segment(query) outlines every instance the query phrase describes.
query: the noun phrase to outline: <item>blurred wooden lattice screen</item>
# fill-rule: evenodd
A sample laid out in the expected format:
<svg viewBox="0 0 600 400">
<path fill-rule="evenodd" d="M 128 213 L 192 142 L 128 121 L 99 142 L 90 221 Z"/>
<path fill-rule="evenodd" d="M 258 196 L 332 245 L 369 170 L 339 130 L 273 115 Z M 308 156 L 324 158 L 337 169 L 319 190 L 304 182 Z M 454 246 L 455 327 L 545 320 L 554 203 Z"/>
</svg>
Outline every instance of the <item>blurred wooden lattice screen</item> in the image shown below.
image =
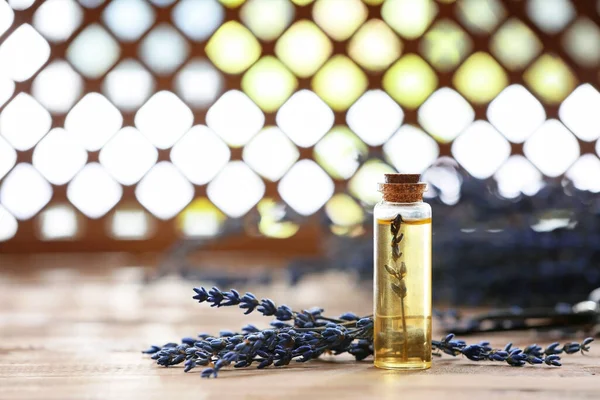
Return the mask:
<svg viewBox="0 0 600 400">
<path fill-rule="evenodd" d="M 536 193 L 544 179 L 565 176 L 581 188 L 600 192 L 600 102 L 598 66 L 600 61 L 600 0 L 537 0 L 150 0 L 1 0 L 0 11 L 0 252 L 90 249 L 158 249 L 178 236 L 213 235 L 226 217 L 239 217 L 250 211 L 262 216 L 258 227 L 267 237 L 290 237 L 298 231 L 296 224 L 278 222 L 278 202 L 284 201 L 301 215 L 312 215 L 324 205 L 331 218 L 342 228 L 363 218 L 358 201 L 374 203 L 374 183 L 386 171 L 425 172 L 425 179 L 435 179 L 428 169 L 439 157 L 452 157 L 476 178 L 497 178 L 501 195 L 508 197 Z M 455 203 L 458 181 L 449 180 L 440 198 Z"/>
</svg>

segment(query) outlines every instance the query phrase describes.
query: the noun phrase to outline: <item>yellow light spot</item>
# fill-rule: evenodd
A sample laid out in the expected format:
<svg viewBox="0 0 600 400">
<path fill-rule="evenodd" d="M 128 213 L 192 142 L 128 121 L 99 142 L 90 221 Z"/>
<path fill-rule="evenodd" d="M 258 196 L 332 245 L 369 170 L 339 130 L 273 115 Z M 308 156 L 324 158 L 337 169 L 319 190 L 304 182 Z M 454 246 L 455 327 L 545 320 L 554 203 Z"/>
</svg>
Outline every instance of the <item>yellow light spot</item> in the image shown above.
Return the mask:
<svg viewBox="0 0 600 400">
<path fill-rule="evenodd" d="M 501 26 L 491 39 L 490 44 L 490 49 L 493 55 L 505 65 L 508 69 L 517 70 L 523 68 L 540 53 L 543 47 L 541 42 L 529 27 L 524 24 L 516 18 L 511 18 Z"/>
<path fill-rule="evenodd" d="M 380 71 L 385 69 L 400 56 L 402 49 L 402 44 L 397 36 L 382 20 L 376 19 L 372 19 L 365 23 L 353 36 L 348 46 L 348 53 L 358 64 L 367 69 L 374 71 Z"/>
<path fill-rule="evenodd" d="M 291 95 L 297 87 L 297 79 L 278 59 L 272 56 L 265 56 L 253 65 L 245 74 L 241 82 L 242 89 L 263 111 L 268 112 L 276 111 Z"/>
<path fill-rule="evenodd" d="M 455 23 L 450 20 L 440 20 L 426 33 L 423 39 L 420 43 L 421 52 L 428 61 L 436 68 L 441 71 L 448 71 L 454 69 L 466 56 L 471 50 L 472 44 L 468 34 Z"/>
<path fill-rule="evenodd" d="M 219 0 L 223 5 L 229 8 L 236 8 L 243 4 L 246 0 Z"/>
<path fill-rule="evenodd" d="M 240 18 L 245 25 L 252 31 L 255 36 L 262 40 L 269 41 L 273 40 L 280 36 L 293 20 L 294 16 L 294 6 L 287 0 L 248 0 L 240 10 Z"/>
<path fill-rule="evenodd" d="M 504 89 L 509 83 L 507 74 L 492 56 L 484 52 L 477 52 L 470 56 L 459 68 L 456 72 L 453 78 L 453 84 L 469 101 L 476 103 L 486 103 L 490 101 Z"/>
<path fill-rule="evenodd" d="M 367 18 L 367 7 L 359 0 L 317 0 L 313 7 L 313 19 L 332 39 L 340 41 L 349 38 Z"/>
<path fill-rule="evenodd" d="M 362 70 L 352 61 L 347 57 L 343 55 L 336 55 L 330 59 L 316 75 L 312 78 L 312 86 L 315 92 L 333 109 L 339 111 L 345 110 L 357 100 L 366 89 L 368 85 L 368 79 Z"/>
<path fill-rule="evenodd" d="M 204 196 L 193 201 L 176 217 L 176 223 L 177 229 L 187 237 L 210 237 L 218 234 L 224 221 L 226 220 L 226 216 L 213 204 Z"/>
<path fill-rule="evenodd" d="M 417 107 L 436 89 L 438 82 L 437 75 L 429 65 L 421 58 L 415 54 L 407 54 L 399 60 L 387 71 L 383 77 L 382 85 L 385 91 L 399 103 L 405 107 L 413 109 Z"/>
<path fill-rule="evenodd" d="M 360 224 L 364 221 L 365 215 L 363 208 L 351 197 L 349 195 L 340 193 L 333 196 L 325 205 L 325 212 L 334 225 L 343 227 L 347 227 Z"/>
<path fill-rule="evenodd" d="M 367 147 L 347 126 L 335 126 L 314 148 L 313 157 L 329 175 L 335 179 L 349 179 L 355 172 L 359 166 L 359 157 L 365 157 L 369 151 Z"/>
<path fill-rule="evenodd" d="M 548 104 L 558 104 L 568 96 L 573 91 L 577 84 L 577 78 L 565 63 L 558 57 L 547 54 L 544 54 L 533 63 L 525 72 L 523 76 L 526 83 L 541 100 Z"/>
<path fill-rule="evenodd" d="M 333 46 L 330 40 L 313 22 L 306 20 L 301 20 L 292 25 L 279 39 L 276 43 L 275 48 L 275 52 L 278 58 L 293 72 L 300 77 L 308 77 L 314 74 L 323 64 L 329 57 L 333 50 Z"/>
<path fill-rule="evenodd" d="M 260 43 L 246 27 L 235 21 L 228 21 L 219 28 L 211 38 L 206 46 L 206 54 L 215 65 L 224 72 L 232 74 L 238 74 L 242 72 L 252 65 L 260 56 L 262 49 Z"/>
<path fill-rule="evenodd" d="M 437 5 L 431 0 L 388 0 L 382 5 L 381 12 L 382 16 L 386 23 L 402 36 L 408 39 L 414 39 L 422 35 L 434 18 L 437 13 Z"/>
<path fill-rule="evenodd" d="M 305 6 L 313 2 L 315 0 L 290 0 L 294 3 L 299 6 Z"/>
<path fill-rule="evenodd" d="M 368 5 L 374 6 L 382 4 L 385 0 L 364 0 L 362 1 Z"/>
<path fill-rule="evenodd" d="M 299 225 L 289 221 L 280 221 L 284 216 L 284 210 L 282 205 L 269 198 L 264 198 L 256 205 L 261 218 L 258 227 L 260 233 L 268 237 L 282 239 L 289 238 L 296 234 L 299 229 Z"/>
<path fill-rule="evenodd" d="M 381 194 L 372 188 L 376 187 L 376 183 L 381 182 L 384 174 L 397 172 L 392 167 L 377 159 L 373 159 L 366 162 L 357 172 L 348 183 L 348 187 L 350 194 L 369 205 L 373 205 L 381 200 Z"/>
</svg>

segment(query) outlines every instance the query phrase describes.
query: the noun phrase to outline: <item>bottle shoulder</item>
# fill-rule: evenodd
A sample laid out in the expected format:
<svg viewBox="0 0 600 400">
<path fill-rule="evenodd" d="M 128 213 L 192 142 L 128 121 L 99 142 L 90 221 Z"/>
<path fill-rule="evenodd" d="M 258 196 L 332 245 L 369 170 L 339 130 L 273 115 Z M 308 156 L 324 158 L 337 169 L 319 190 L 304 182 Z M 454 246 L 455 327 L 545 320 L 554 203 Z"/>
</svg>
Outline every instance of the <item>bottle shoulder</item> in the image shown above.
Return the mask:
<svg viewBox="0 0 600 400">
<path fill-rule="evenodd" d="M 397 215 L 400 214 L 404 219 L 415 220 L 431 218 L 432 214 L 431 206 L 427 203 L 423 202 L 409 203 L 396 203 L 381 201 L 374 208 L 374 217 L 378 219 L 389 219 L 393 218 Z"/>
</svg>

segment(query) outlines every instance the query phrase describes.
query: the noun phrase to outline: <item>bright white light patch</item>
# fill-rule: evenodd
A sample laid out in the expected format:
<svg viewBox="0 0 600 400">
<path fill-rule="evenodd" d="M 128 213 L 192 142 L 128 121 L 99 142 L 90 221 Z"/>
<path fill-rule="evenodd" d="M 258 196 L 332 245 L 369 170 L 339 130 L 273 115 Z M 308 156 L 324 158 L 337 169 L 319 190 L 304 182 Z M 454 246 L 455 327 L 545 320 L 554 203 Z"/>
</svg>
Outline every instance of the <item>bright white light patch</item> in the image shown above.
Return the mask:
<svg viewBox="0 0 600 400">
<path fill-rule="evenodd" d="M 419 128 L 409 125 L 404 125 L 398 131 L 383 147 L 385 154 L 394 167 L 401 173 L 416 173 L 421 174 L 436 160 L 439 154 L 439 146 L 433 139 Z"/>
<path fill-rule="evenodd" d="M 197 185 L 202 185 L 207 183 L 214 178 L 219 171 L 226 165 L 230 157 L 230 151 L 227 145 L 209 128 L 203 125 L 198 125 L 193 127 L 176 143 L 171 151 L 170 156 L 173 163 L 191 182 Z"/>
<path fill-rule="evenodd" d="M 116 210 L 111 217 L 111 233 L 116 239 L 136 240 L 140 240 L 149 236 L 151 220 L 149 216 L 142 210 Z"/>
<path fill-rule="evenodd" d="M 71 110 L 68 114 L 65 121 L 65 129 L 74 134 L 76 139 L 89 151 L 98 151 L 122 126 L 123 118 L 119 110 L 102 95 L 98 93 L 92 92 L 83 97 Z"/>
<path fill-rule="evenodd" d="M 160 162 L 153 167 L 140 182 L 137 186 L 135 191 L 138 201 L 149 211 L 158 218 L 165 220 L 172 218 L 176 215 L 192 200 L 194 193 L 194 189 L 192 185 L 181 173 L 175 166 L 169 162 Z"/>
<path fill-rule="evenodd" d="M 152 70 L 158 74 L 169 74 L 175 71 L 175 69 L 181 65 L 186 58 L 189 52 L 189 44 L 179 32 L 168 24 L 164 23 L 153 29 L 150 33 L 146 35 L 139 47 L 139 54 L 141 58 Z"/>
<path fill-rule="evenodd" d="M 469 103 L 457 92 L 449 88 L 441 88 L 432 94 L 423 105 L 419 108 L 418 115 L 419 124 L 437 140 L 444 143 L 448 143 L 454 139 L 473 121 L 475 114 L 473 109 Z"/>
<path fill-rule="evenodd" d="M 245 147 L 243 151 L 243 159 L 251 168 L 262 176 L 271 181 L 276 181 L 283 176 L 299 157 L 299 152 L 296 147 L 280 129 L 276 127 L 268 127 L 259 132 Z"/>
<path fill-rule="evenodd" d="M 18 223 L 14 216 L 7 211 L 1 204 L 0 207 L 0 242 L 9 240 L 16 235 L 18 228 Z"/>
<path fill-rule="evenodd" d="M 520 155 L 514 155 L 507 160 L 494 175 L 497 182 L 500 195 L 506 198 L 516 198 L 522 193 L 532 197 L 544 186 L 542 174 L 524 157 Z"/>
<path fill-rule="evenodd" d="M 0 36 L 9 29 L 12 24 L 14 20 L 14 13 L 11 7 L 6 2 L 2 1 L 0 4 Z"/>
<path fill-rule="evenodd" d="M 0 179 L 2 179 L 15 164 L 17 159 L 17 153 L 13 148 L 5 139 L 0 136 Z"/>
<path fill-rule="evenodd" d="M 19 93 L 11 102 L 7 104 L 0 115 L 0 133 L 16 150 L 23 151 L 27 150 L 34 146 L 50 129 L 52 121 L 51 117 L 47 110 L 43 107 L 31 96 L 25 93 Z"/>
<path fill-rule="evenodd" d="M 223 139 L 228 144 L 233 147 L 239 147 L 245 144 L 263 127 L 265 118 L 260 108 L 253 103 L 251 99 L 242 92 L 238 90 L 232 90 L 223 94 L 219 99 L 208 111 L 206 117 L 207 125 Z"/>
<path fill-rule="evenodd" d="M 73 208 L 67 205 L 54 205 L 44 210 L 40 215 L 40 235 L 42 240 L 51 240 L 72 239 L 78 234 L 78 227 L 77 216 Z"/>
<path fill-rule="evenodd" d="M 550 34 L 560 32 L 575 16 L 575 10 L 569 0 L 528 0 L 526 6 L 527 14 L 536 25 L 545 32 Z"/>
<path fill-rule="evenodd" d="M 7 101 L 9 100 L 12 95 L 15 89 L 15 85 L 13 81 L 9 78 L 4 76 L 0 76 L 0 108 Z"/>
<path fill-rule="evenodd" d="M 560 175 L 566 171 L 577 159 L 580 154 L 580 149 L 577 140 L 558 120 L 553 119 L 545 122 L 525 143 L 523 149 L 526 156 L 541 172 L 550 177 L 555 177 Z"/>
<path fill-rule="evenodd" d="M 0 188 L 0 203 L 13 215 L 18 219 L 23 220 L 29 219 L 39 212 L 50 200 L 52 196 L 52 187 L 31 164 L 21 163 L 14 167 L 10 173 L 5 177 Z"/>
<path fill-rule="evenodd" d="M 136 41 L 142 34 L 148 30 L 154 21 L 155 16 L 153 8 L 144 0 L 112 0 L 103 12 L 103 20 L 106 25 L 110 29 L 123 41 Z"/>
<path fill-rule="evenodd" d="M 596 193 L 600 193 L 600 161 L 594 154 L 584 154 L 577 160 L 565 174 L 567 178 L 571 180 L 577 189 Z"/>
<path fill-rule="evenodd" d="M 50 182 L 56 185 L 63 185 L 72 179 L 75 175 L 87 162 L 88 154 L 74 137 L 74 135 L 61 128 L 55 128 L 50 131 L 40 142 L 36 147 L 33 153 L 32 160 L 33 164 L 36 168 Z"/>
<path fill-rule="evenodd" d="M 215 101 L 223 86 L 223 76 L 206 60 L 197 59 L 189 62 L 178 72 L 175 78 L 175 89 L 180 96 L 192 107 L 205 107 Z"/>
<path fill-rule="evenodd" d="M 158 149 L 165 149 L 170 147 L 186 133 L 192 125 L 193 121 L 193 115 L 190 109 L 174 94 L 168 91 L 160 91 L 152 96 L 136 114 L 135 119 L 135 125 Z"/>
<path fill-rule="evenodd" d="M 314 213 L 318 210 L 330 199 L 334 192 L 334 183 L 324 170 L 311 160 L 299 160 L 281 180 L 278 186 L 278 190 L 283 200 L 298 213 L 302 215 L 310 215 Z"/>
<path fill-rule="evenodd" d="M 225 14 L 222 6 L 215 0 L 204 0 L 200 1 L 194 0 L 180 0 L 173 10 L 172 16 L 176 26 L 187 36 L 193 40 L 200 41 L 207 39 L 221 24 Z"/>
<path fill-rule="evenodd" d="M 0 75 L 5 75 L 15 81 L 20 82 L 27 80 L 37 72 L 48 59 L 50 55 L 50 46 L 42 36 L 29 24 L 21 24 L 0 46 Z"/>
<path fill-rule="evenodd" d="M 74 105 L 81 95 L 83 88 L 83 80 L 73 69 L 68 62 L 62 60 L 58 60 L 51 63 L 38 74 L 34 80 L 32 86 L 32 93 L 37 100 L 47 109 L 52 112 L 59 113 L 65 113 Z"/>
<path fill-rule="evenodd" d="M 210 182 L 207 188 L 207 195 L 212 202 L 226 214 L 233 218 L 241 217 L 249 211 L 263 197 L 265 190 L 264 182 L 242 161 L 232 161 Z"/>
<path fill-rule="evenodd" d="M 87 27 L 72 41 L 67 50 L 66 56 L 70 63 L 80 72 L 87 77 L 93 79 L 98 78 L 105 74 L 117 61 L 120 55 L 120 48 L 118 42 L 103 28 L 98 24 L 92 24 Z"/>
<path fill-rule="evenodd" d="M 583 84 L 577 88 L 564 100 L 559 109 L 559 117 L 563 122 L 576 136 L 585 141 L 592 141 L 600 137 L 600 94 L 591 84 Z"/>
<path fill-rule="evenodd" d="M 36 29 L 50 41 L 58 42 L 62 42 L 68 39 L 77 28 L 81 25 L 83 18 L 83 13 L 78 3 L 73 0 L 45 0 L 36 11 L 33 17 L 33 24 Z"/>
<path fill-rule="evenodd" d="M 277 124 L 288 137 L 297 145 L 301 147 L 309 147 L 313 145 L 327 133 L 334 123 L 334 116 L 333 112 L 326 103 L 317 96 L 314 92 L 307 90 L 300 90 L 290 97 L 286 102 L 279 110 L 276 117 Z"/>
<path fill-rule="evenodd" d="M 132 127 L 125 127 L 118 132 L 101 150 L 99 156 L 99 161 L 114 178 L 123 185 L 132 185 L 140 180 L 146 173 L 156 162 L 158 158 L 158 152 L 154 146 L 149 142 L 147 138 L 136 129 Z"/>
<path fill-rule="evenodd" d="M 403 111 L 397 104 L 388 94 L 381 90 L 377 89 L 368 91 L 361 96 L 349 110 L 346 117 L 347 122 L 350 128 L 367 144 L 373 146 L 377 146 L 382 144 L 398 129 L 402 122 L 404 117 Z"/>
<path fill-rule="evenodd" d="M 546 114 L 543 106 L 524 86 L 515 84 L 507 87 L 491 102 L 488 108 L 487 113 L 488 120 L 510 141 L 516 143 L 522 143 L 537 129 L 542 125 L 546 118 Z"/>
<path fill-rule="evenodd" d="M 69 184 L 67 188 L 67 197 L 71 203 L 87 216 L 93 219 L 100 218 L 116 205 L 122 195 L 122 188 L 99 163 L 90 163 L 85 166 L 75 177 Z"/>
<path fill-rule="evenodd" d="M 138 62 L 132 59 L 128 59 L 123 61 L 108 73 L 103 82 L 103 91 L 112 102 L 118 107 L 123 110 L 130 111 L 137 109 L 147 100 L 154 91 L 154 80 L 151 74 Z"/>
<path fill-rule="evenodd" d="M 510 145 L 502 135 L 488 123 L 483 121 L 476 121 L 459 136 L 452 144 L 452 153 L 455 159 L 474 177 L 480 179 L 484 179 L 489 177 L 507 160 L 511 153 L 511 149 Z"/>
</svg>

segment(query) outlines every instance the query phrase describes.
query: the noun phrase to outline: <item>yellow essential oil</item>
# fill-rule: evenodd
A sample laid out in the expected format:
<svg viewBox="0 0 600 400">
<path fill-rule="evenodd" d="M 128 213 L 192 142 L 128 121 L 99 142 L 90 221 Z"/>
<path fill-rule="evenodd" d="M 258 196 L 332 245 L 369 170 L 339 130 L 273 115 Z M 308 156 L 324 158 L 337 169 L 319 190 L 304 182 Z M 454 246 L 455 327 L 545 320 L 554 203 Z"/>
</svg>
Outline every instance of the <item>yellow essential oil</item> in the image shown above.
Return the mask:
<svg viewBox="0 0 600 400">
<path fill-rule="evenodd" d="M 422 194 L 425 190 L 426 184 L 418 182 L 419 175 L 389 174 L 386 178 L 386 183 L 380 185 L 380 190 L 383 194 L 383 200 L 375 207 L 374 234 L 374 339 L 375 367 L 391 369 L 425 369 L 431 367 L 431 240 L 432 236 L 431 209 L 429 205 L 422 202 Z"/>
<path fill-rule="evenodd" d="M 431 364 L 431 218 L 421 220 L 406 220 L 401 224 L 400 233 L 404 236 L 399 245 L 402 255 L 396 263 L 399 268 L 404 261 L 407 270 L 402 279 L 406 288 L 406 297 L 401 297 L 394 291 L 392 285 L 398 281 L 386 270 L 385 265 L 394 266 L 391 248 L 392 235 L 390 230 L 391 220 L 377 220 L 375 228 L 376 257 L 375 282 L 375 316 L 374 339 L 375 365 L 384 368 L 414 368 L 418 369 L 429 368 Z"/>
</svg>

